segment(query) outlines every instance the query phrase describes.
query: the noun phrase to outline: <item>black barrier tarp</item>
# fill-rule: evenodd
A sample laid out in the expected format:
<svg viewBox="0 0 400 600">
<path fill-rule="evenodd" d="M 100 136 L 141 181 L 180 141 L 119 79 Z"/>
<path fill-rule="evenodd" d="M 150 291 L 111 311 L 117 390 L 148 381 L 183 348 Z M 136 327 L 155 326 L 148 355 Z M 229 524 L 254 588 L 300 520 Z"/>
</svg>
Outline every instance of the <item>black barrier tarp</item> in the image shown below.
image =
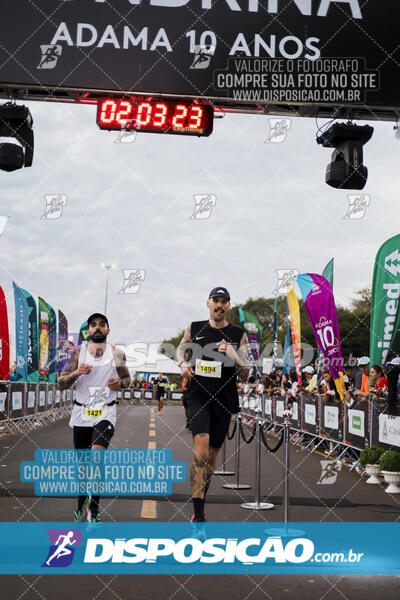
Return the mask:
<svg viewBox="0 0 400 600">
<path fill-rule="evenodd" d="M 134 389 L 133 392 L 133 397 L 134 401 L 138 402 L 142 400 L 142 395 L 143 391 L 140 389 Z"/>
<path fill-rule="evenodd" d="M 263 401 L 264 407 L 263 405 L 264 410 L 264 414 L 266 421 L 271 422 L 272 422 L 273 418 L 273 400 L 272 396 L 267 396 L 265 393 L 263 396 Z"/>
<path fill-rule="evenodd" d="M 348 407 L 346 403 L 344 405 L 344 439 L 345 443 L 359 449 L 362 449 L 370 445 L 368 423 L 369 425 L 369 403 L 366 401 L 357 400 L 352 407 Z"/>
<path fill-rule="evenodd" d="M 54 408 L 55 392 L 55 386 L 51 384 L 47 384 L 48 386 L 47 394 L 46 409 L 50 410 Z"/>
<path fill-rule="evenodd" d="M 290 418 L 291 428 L 298 429 L 300 428 L 301 423 L 300 419 L 301 415 L 301 410 L 300 403 L 297 398 L 295 399 L 289 399 L 288 402 L 289 405 L 292 404 L 291 409 L 291 416 Z"/>
<path fill-rule="evenodd" d="M 273 422 L 276 424 L 283 424 L 284 419 L 283 415 L 285 408 L 285 396 L 283 396 L 279 393 L 273 394 Z"/>
<path fill-rule="evenodd" d="M 320 436 L 334 441 L 343 442 L 343 428 L 344 422 L 343 403 L 339 400 L 330 400 L 325 402 L 322 395 L 320 398 L 320 406 L 319 410 L 320 418 Z"/>
<path fill-rule="evenodd" d="M 25 383 L 12 382 L 10 383 L 9 400 L 9 419 L 20 418 L 25 415 Z"/>
<path fill-rule="evenodd" d="M 37 410 L 38 412 L 42 412 L 46 410 L 47 396 L 47 385 L 48 384 L 42 383 L 38 385 L 38 399 Z"/>
<path fill-rule="evenodd" d="M 319 435 L 319 416 L 318 412 L 319 401 L 319 397 L 314 395 L 308 394 L 301 394 L 301 430 L 308 433 L 315 435 Z"/>
<path fill-rule="evenodd" d="M 34 415 L 37 411 L 37 391 L 38 387 L 36 383 L 27 383 L 26 396 L 26 404 L 25 415 Z"/>
<path fill-rule="evenodd" d="M 8 417 L 8 396 L 9 384 L 7 383 L 0 382 L 0 421 L 6 420 Z"/>
</svg>

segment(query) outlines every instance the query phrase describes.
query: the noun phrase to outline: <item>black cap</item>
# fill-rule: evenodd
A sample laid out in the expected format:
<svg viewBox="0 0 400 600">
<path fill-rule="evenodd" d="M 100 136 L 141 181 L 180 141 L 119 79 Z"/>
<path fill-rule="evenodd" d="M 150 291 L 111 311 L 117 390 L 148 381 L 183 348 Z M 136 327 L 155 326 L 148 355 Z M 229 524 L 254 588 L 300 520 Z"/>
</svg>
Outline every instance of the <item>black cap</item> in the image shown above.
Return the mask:
<svg viewBox="0 0 400 600">
<path fill-rule="evenodd" d="M 219 296 L 227 298 L 228 301 L 230 301 L 230 295 L 226 288 L 222 287 L 216 287 L 211 290 L 211 291 L 209 295 L 209 298 L 219 297 Z"/>
<path fill-rule="evenodd" d="M 100 318 L 104 320 L 107 324 L 108 328 L 109 326 L 108 320 L 106 316 L 100 313 L 94 313 L 90 315 L 87 320 L 88 326 L 92 320 L 96 318 Z"/>
</svg>

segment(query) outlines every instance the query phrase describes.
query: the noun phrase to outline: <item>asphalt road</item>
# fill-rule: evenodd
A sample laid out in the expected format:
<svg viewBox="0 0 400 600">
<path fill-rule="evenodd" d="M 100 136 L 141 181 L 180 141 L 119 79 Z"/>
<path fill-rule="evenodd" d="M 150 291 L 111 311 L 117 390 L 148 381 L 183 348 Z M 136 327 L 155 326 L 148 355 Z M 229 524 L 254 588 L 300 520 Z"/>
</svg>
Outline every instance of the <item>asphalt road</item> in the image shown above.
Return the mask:
<svg viewBox="0 0 400 600">
<path fill-rule="evenodd" d="M 116 576 L 78 575 L 0 575 L 1 596 L 10 600 L 56 599 L 130 600 L 137 597 L 143 600 L 158 598 L 165 600 L 203 600 L 216 597 L 220 600 L 281 599 L 312 600 L 375 600 L 380 594 L 387 600 L 399 598 L 400 577 L 391 575 L 324 576 L 318 575 L 184 575 L 120 575 Z M 319 485 L 322 455 L 314 454 L 292 447 L 290 454 L 291 475 L 289 516 L 291 521 L 327 521 L 336 522 L 397 521 L 400 516 L 400 498 L 385 493 L 383 487 L 365 485 L 365 479 L 343 467 L 333 485 Z M 33 484 L 19 482 L 20 461 L 33 460 L 35 448 L 71 448 L 72 432 L 65 419 L 53 425 L 19 436 L 0 435 L 0 521 L 36 522 L 72 520 L 75 503 L 73 498 L 39 498 L 34 495 Z M 283 447 L 275 454 L 262 452 L 261 473 L 261 499 L 273 503 L 276 508 L 266 511 L 243 510 L 241 503 L 254 500 L 255 442 L 241 445 L 240 482 L 251 484 L 250 490 L 227 490 L 222 487 L 223 483 L 232 483 L 234 477 L 215 477 L 208 495 L 207 515 L 209 521 L 242 522 L 278 522 L 283 520 Z M 186 430 L 183 408 L 179 406 L 166 406 L 161 416 L 154 407 L 121 405 L 112 448 L 171 448 L 174 460 L 186 461 L 189 473 L 192 451 L 191 434 Z M 188 482 L 175 484 L 172 496 L 167 498 L 102 498 L 101 515 L 103 521 L 129 522 L 134 521 L 179 521 L 190 520 L 192 512 Z M 227 469 L 234 470 L 234 441 L 227 441 Z"/>
</svg>

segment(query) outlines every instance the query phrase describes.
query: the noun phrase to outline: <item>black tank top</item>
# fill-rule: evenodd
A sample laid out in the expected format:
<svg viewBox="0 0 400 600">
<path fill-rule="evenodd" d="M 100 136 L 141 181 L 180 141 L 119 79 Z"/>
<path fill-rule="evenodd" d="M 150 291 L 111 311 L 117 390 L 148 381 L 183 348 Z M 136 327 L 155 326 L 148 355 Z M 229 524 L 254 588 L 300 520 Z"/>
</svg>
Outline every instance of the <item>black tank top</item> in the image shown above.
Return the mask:
<svg viewBox="0 0 400 600">
<path fill-rule="evenodd" d="M 237 412 L 239 404 L 236 385 L 237 371 L 233 361 L 223 353 L 218 352 L 218 347 L 215 343 L 225 340 L 232 344 L 237 352 L 244 332 L 241 327 L 229 323 L 225 328 L 212 328 L 208 320 L 191 323 L 192 354 L 191 363 L 196 372 L 190 382 L 190 397 L 204 403 L 209 402 L 219 402 L 233 412 Z"/>
</svg>

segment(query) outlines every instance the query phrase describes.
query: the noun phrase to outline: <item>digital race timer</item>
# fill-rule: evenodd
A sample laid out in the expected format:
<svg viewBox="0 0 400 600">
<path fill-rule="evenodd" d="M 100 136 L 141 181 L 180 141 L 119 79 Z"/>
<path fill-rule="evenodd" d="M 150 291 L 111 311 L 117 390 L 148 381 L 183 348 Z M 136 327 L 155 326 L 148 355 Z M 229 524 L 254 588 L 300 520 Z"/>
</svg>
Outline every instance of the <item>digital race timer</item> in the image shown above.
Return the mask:
<svg viewBox="0 0 400 600">
<path fill-rule="evenodd" d="M 197 104 L 192 101 L 177 100 L 173 101 L 166 101 L 153 98 L 146 99 L 130 97 L 123 99 L 103 98 L 98 101 L 97 116 L 97 123 L 101 129 L 112 130 L 131 129 L 143 132 L 206 136 L 210 135 L 213 129 L 213 109 L 211 105 Z"/>
</svg>

